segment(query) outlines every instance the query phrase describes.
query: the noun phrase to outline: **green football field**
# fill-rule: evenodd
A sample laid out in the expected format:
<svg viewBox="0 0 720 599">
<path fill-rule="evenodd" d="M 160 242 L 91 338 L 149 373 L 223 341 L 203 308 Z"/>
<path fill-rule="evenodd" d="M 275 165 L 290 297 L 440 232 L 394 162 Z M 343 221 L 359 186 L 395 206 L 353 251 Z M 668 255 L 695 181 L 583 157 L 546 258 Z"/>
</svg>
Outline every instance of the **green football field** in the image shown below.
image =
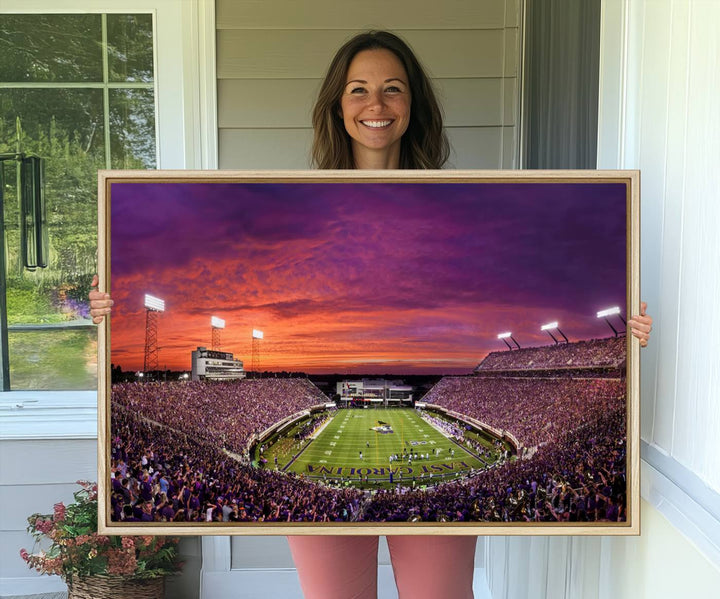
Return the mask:
<svg viewBox="0 0 720 599">
<path fill-rule="evenodd" d="M 298 445 L 288 441 L 274 445 L 266 455 L 270 460 L 267 467 L 273 467 L 275 454 L 278 458 L 278 469 L 295 472 L 313 478 L 351 481 L 354 485 L 410 483 L 413 479 L 419 484 L 431 484 L 465 475 L 473 468 L 485 468 L 486 464 L 424 420 L 412 409 L 348 409 L 335 411 L 330 420 L 310 443 Z M 398 455 L 399 459 L 391 461 L 390 455 Z"/>
</svg>

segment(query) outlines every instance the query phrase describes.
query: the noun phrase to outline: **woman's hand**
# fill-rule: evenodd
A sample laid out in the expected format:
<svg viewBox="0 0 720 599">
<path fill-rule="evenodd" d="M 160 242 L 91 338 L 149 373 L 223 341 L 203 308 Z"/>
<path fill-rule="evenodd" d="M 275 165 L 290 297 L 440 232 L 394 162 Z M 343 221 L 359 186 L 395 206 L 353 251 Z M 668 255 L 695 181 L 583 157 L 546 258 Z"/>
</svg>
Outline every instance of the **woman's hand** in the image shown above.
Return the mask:
<svg viewBox="0 0 720 599">
<path fill-rule="evenodd" d="M 634 315 L 627 323 L 628 328 L 630 329 L 633 335 L 639 339 L 641 347 L 646 347 L 648 343 L 650 333 L 652 329 L 653 318 L 646 314 L 647 302 L 641 302 L 639 315 Z"/>
<path fill-rule="evenodd" d="M 95 289 L 89 292 L 90 308 L 90 314 L 94 324 L 100 324 L 106 315 L 110 314 L 113 302 L 108 293 L 101 292 L 96 289 L 99 283 L 98 276 L 94 275 L 91 285 Z"/>
</svg>

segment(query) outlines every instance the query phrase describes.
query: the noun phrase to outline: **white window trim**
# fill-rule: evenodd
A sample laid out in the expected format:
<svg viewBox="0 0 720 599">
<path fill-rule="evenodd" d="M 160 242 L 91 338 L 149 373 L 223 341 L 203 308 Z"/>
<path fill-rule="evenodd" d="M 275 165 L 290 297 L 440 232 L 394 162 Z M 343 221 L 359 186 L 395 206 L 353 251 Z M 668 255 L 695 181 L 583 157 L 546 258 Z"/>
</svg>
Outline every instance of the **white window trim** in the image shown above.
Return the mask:
<svg viewBox="0 0 720 599">
<path fill-rule="evenodd" d="M 641 446 L 642 459 L 641 464 L 641 495 L 667 518 L 669 522 L 691 541 L 716 567 L 720 567 L 720 496 L 711 489 L 693 472 L 649 443 L 642 441 Z"/>
<path fill-rule="evenodd" d="M 155 84 L 158 169 L 217 169 L 217 127 L 215 49 L 215 6 L 213 0 L 126 0 L 119 8 L 117 0 L 25 0 L 21 3 L 9 0 L 0 0 L 0 14 L 63 13 L 153 13 L 155 37 Z M 0 439 L 46 439 L 97 438 L 97 391 L 39 391 L 0 392 Z"/>
<path fill-rule="evenodd" d="M 97 391 L 13 391 L 0 393 L 0 440 L 90 439 L 97 439 L 98 433 Z"/>
<path fill-rule="evenodd" d="M 632 3 L 628 0 L 603 0 L 601 20 L 601 50 L 598 122 L 598 169 L 637 168 L 633 158 L 636 154 L 637 125 L 627 117 L 635 112 L 635 99 L 628 88 L 629 82 L 637 77 L 628 55 L 639 51 L 634 45 L 639 42 L 631 36 L 630 22 L 637 19 L 633 12 L 642 9 L 641 3 Z M 692 542 L 716 567 L 720 567 L 720 495 L 712 489 L 695 473 L 652 443 L 641 439 L 641 497 L 645 499 L 667 518 L 675 528 Z M 645 387 L 651 393 L 656 393 L 657 365 L 656 358 L 648 365 L 652 370 L 642 377 L 654 382 Z"/>
</svg>

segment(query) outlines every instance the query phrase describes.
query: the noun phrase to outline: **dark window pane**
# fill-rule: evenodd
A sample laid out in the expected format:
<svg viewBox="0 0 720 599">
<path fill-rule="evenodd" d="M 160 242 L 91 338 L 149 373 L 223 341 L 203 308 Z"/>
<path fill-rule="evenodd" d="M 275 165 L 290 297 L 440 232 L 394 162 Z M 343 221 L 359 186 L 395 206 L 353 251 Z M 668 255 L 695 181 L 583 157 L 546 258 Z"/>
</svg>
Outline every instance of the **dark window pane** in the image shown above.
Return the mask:
<svg viewBox="0 0 720 599">
<path fill-rule="evenodd" d="M 152 15 L 148 14 L 134 15 L 119 15 L 111 14 L 107 16 L 108 42 L 109 80 L 113 82 L 153 82 L 153 44 Z"/>
<path fill-rule="evenodd" d="M 22 151 L 35 153 L 43 157 L 48 157 L 49 152 L 60 152 L 58 158 L 65 155 L 58 146 L 71 143 L 75 149 L 95 158 L 104 159 L 104 136 L 103 95 L 101 89 L 4 89 L 0 94 L 0 152 L 12 151 L 16 150 L 17 136 L 16 119 L 20 119 L 20 126 L 22 130 Z"/>
<path fill-rule="evenodd" d="M 87 296 L 92 275 L 97 269 L 97 170 L 104 167 L 104 135 L 102 90 L 58 89 L 5 89 L 0 98 L 0 152 L 15 151 L 18 137 L 17 118 L 20 123 L 20 147 L 23 152 L 39 155 L 45 160 L 45 195 L 49 244 L 49 267 L 30 271 L 24 268 L 21 260 L 15 161 L 5 161 L 4 166 L 5 180 L 3 205 L 5 222 L 8 322 L 10 326 L 10 380 L 13 389 L 70 389 L 93 388 L 96 384 L 92 357 L 95 331 L 51 330 L 40 332 L 13 331 L 13 326 L 62 323 L 88 319 Z"/>
<path fill-rule="evenodd" d="M 20 234 L 18 226 L 18 207 L 14 161 L 5 162 L 5 230 L 7 254 L 7 273 L 10 287 L 16 278 L 20 281 L 30 278 L 43 289 L 48 289 L 53 281 L 73 287 L 79 284 L 79 278 L 93 272 L 96 262 L 97 196 L 97 170 L 105 167 L 102 90 L 55 89 L 29 90 L 12 89 L 4 92 L 0 101 L 0 152 L 11 152 L 16 150 L 18 135 L 16 124 L 19 117 L 20 129 L 20 151 L 37 155 L 45 159 L 45 194 L 50 250 L 49 268 L 30 273 L 22 267 L 20 255 Z M 41 318 L 27 321 L 17 320 L 10 309 L 8 316 L 10 322 L 49 322 Z"/>
<path fill-rule="evenodd" d="M 97 387 L 97 333 L 95 328 L 75 330 L 54 330 L 34 332 L 15 332 L 11 330 L 9 334 L 10 368 L 10 379 L 13 390 L 32 389 L 59 390 L 66 389 L 92 389 Z"/>
<path fill-rule="evenodd" d="M 35 14 L 17 15 L 0 14 L 0 82 L 102 82 L 101 15 L 66 14 L 42 15 Z"/>
<path fill-rule="evenodd" d="M 155 122 L 154 107 L 154 90 L 134 89 L 132 90 L 110 90 L 110 115 L 111 165 L 112 169 L 140 169 L 155 168 L 156 164 Z"/>
</svg>

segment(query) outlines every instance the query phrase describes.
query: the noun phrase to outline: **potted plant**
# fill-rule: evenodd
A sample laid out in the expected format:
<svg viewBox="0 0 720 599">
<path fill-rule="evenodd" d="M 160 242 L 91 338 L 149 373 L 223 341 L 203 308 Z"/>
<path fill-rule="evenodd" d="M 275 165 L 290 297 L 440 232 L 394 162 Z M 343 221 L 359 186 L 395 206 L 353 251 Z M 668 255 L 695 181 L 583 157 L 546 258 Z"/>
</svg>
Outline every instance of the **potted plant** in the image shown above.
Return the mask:
<svg viewBox="0 0 720 599">
<path fill-rule="evenodd" d="M 163 599 L 165 577 L 180 571 L 182 564 L 178 561 L 177 538 L 150 536 L 110 536 L 97 534 L 98 501 L 96 484 L 85 481 L 77 481 L 82 488 L 74 493 L 75 502 L 66 506 L 62 503 L 55 504 L 53 514 L 34 514 L 28 517 L 28 531 L 35 539 L 33 553 L 21 548 L 20 555 L 30 566 L 42 574 L 60 575 L 67 584 L 69 599 Z"/>
</svg>

